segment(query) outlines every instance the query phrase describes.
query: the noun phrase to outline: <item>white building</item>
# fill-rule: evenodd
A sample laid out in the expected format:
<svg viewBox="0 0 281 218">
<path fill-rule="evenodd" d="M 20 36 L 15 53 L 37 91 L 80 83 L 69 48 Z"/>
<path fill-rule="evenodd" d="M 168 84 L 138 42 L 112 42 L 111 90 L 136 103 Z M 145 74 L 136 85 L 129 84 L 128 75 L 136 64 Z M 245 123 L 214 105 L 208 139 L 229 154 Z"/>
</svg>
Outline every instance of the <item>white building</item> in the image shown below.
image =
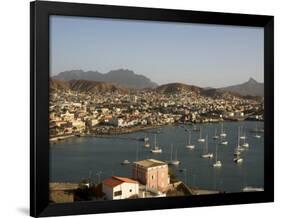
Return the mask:
<svg viewBox="0 0 281 218">
<path fill-rule="evenodd" d="M 113 176 L 110 178 L 106 178 L 108 179 L 103 180 L 102 185 L 102 189 L 105 194 L 107 199 L 109 200 L 113 200 L 124 199 L 129 198 L 134 196 L 138 196 L 139 192 L 139 183 L 136 181 L 128 178 L 122 177 Z"/>
<path fill-rule="evenodd" d="M 97 119 L 91 119 L 87 120 L 87 125 L 91 127 L 92 127 L 99 124 L 99 120 Z"/>
<path fill-rule="evenodd" d="M 73 113 L 69 113 L 69 111 L 65 111 L 67 112 L 63 114 L 61 114 L 61 118 L 65 121 L 73 121 L 74 119 L 74 114 Z"/>
<path fill-rule="evenodd" d="M 76 119 L 78 120 L 73 120 L 72 122 L 72 126 L 77 128 L 77 130 L 81 131 L 85 130 L 85 122 L 81 121 L 81 119 Z"/>
</svg>

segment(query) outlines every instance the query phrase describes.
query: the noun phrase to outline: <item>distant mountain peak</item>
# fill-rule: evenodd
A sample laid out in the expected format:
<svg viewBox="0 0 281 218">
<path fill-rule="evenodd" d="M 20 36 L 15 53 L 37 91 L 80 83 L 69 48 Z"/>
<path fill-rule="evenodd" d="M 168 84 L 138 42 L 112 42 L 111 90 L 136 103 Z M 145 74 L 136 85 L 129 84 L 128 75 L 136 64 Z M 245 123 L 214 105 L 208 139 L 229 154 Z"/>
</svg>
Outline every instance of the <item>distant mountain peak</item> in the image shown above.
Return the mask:
<svg viewBox="0 0 281 218">
<path fill-rule="evenodd" d="M 248 83 L 257 83 L 257 81 L 251 77 L 250 77 L 248 81 Z"/>
<path fill-rule="evenodd" d="M 55 76 L 53 76 L 53 79 L 58 80 L 70 81 L 71 80 L 84 80 L 95 81 L 106 82 L 114 84 L 120 86 L 128 88 L 140 89 L 147 88 L 154 88 L 158 86 L 155 82 L 152 81 L 148 78 L 143 75 L 137 74 L 133 71 L 128 69 L 118 69 L 116 70 L 112 70 L 107 73 L 103 74 L 99 72 L 95 71 L 72 70 L 62 72 Z"/>
<path fill-rule="evenodd" d="M 244 96 L 248 95 L 253 96 L 263 96 L 264 94 L 264 84 L 262 83 L 257 82 L 256 80 L 251 77 L 250 77 L 248 81 L 241 84 L 225 87 L 224 88 L 220 88 L 220 90 L 229 91 L 235 93 L 237 93 Z"/>
</svg>

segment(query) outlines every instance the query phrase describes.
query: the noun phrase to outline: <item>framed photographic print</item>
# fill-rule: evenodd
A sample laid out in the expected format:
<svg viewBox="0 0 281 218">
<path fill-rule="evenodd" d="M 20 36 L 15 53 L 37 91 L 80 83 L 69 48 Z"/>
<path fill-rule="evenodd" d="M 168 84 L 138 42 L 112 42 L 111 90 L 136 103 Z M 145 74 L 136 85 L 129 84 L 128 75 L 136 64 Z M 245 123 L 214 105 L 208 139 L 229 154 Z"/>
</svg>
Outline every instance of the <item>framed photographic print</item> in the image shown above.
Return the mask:
<svg viewBox="0 0 281 218">
<path fill-rule="evenodd" d="M 147 210 L 267 202 L 272 202 L 274 198 L 273 152 L 274 148 L 273 115 L 273 81 L 274 69 L 273 46 L 273 16 L 238 14 L 100 5 L 36 1 L 30 3 L 31 32 L 30 36 L 31 54 L 31 161 L 30 208 L 31 216 L 49 216 Z"/>
</svg>

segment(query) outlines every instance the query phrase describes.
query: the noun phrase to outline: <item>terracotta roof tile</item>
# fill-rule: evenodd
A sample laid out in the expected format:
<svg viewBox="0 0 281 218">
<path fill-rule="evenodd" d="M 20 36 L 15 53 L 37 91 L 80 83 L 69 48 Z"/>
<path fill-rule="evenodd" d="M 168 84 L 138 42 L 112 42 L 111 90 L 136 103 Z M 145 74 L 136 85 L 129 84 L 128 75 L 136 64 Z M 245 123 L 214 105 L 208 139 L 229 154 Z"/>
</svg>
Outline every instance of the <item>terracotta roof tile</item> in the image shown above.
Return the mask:
<svg viewBox="0 0 281 218">
<path fill-rule="evenodd" d="M 112 178 L 108 178 L 104 180 L 103 181 L 102 183 L 108 186 L 114 187 L 119 185 L 123 183 L 122 181 Z"/>
<path fill-rule="evenodd" d="M 110 178 L 108 178 L 104 180 L 103 181 L 102 183 L 108 186 L 114 187 L 119 185 L 125 182 L 128 183 L 138 183 L 137 181 L 124 177 L 113 176 Z"/>
<path fill-rule="evenodd" d="M 138 183 L 138 182 L 129 178 L 123 177 L 113 176 L 112 178 L 116 179 L 123 182 L 132 183 Z"/>
</svg>

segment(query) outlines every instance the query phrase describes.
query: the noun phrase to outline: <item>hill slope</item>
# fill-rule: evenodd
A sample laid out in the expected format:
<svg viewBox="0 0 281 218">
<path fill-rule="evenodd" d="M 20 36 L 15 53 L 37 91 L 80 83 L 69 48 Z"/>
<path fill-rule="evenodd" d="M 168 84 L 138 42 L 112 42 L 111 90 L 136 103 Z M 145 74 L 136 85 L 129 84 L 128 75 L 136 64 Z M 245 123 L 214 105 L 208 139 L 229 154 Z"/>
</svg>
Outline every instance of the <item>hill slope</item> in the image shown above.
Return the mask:
<svg viewBox="0 0 281 218">
<path fill-rule="evenodd" d="M 185 84 L 181 83 L 168 83 L 170 84 L 165 84 L 158 87 L 154 90 L 158 92 L 158 93 L 167 94 L 175 94 L 183 92 L 193 92 L 200 93 L 202 89 L 198 87 Z"/>
<path fill-rule="evenodd" d="M 69 89 L 70 90 L 80 92 L 85 92 L 102 93 L 113 92 L 117 91 L 121 93 L 124 93 L 128 91 L 127 89 L 119 87 L 109 83 L 93 81 L 79 80 L 63 81 L 51 79 L 50 84 L 51 91 L 52 90 L 62 90 L 64 91 Z"/>
</svg>

